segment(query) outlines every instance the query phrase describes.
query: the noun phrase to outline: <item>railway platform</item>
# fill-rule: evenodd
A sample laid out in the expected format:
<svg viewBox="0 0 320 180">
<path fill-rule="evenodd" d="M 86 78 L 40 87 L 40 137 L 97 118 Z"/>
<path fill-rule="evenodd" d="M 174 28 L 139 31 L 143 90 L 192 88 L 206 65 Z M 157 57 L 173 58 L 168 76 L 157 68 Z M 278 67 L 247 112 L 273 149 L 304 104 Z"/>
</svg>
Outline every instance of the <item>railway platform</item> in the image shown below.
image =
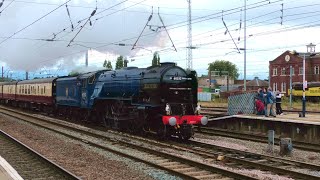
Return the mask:
<svg viewBox="0 0 320 180">
<path fill-rule="evenodd" d="M 311 143 L 320 144 L 320 139 L 318 138 L 320 135 L 320 113 L 307 113 L 305 117 L 299 117 L 299 113 L 288 113 L 284 115 L 279 115 L 276 117 L 271 117 L 259 116 L 251 114 L 240 114 L 227 116 L 223 117 L 213 118 L 209 119 L 209 123 L 208 126 L 217 128 L 224 129 L 236 132 L 248 133 L 252 133 L 266 135 L 269 130 L 274 130 L 277 137 L 284 138 L 290 138 L 294 141 L 299 141 Z"/>
<path fill-rule="evenodd" d="M 23 180 L 23 179 L 18 173 L 5 159 L 0 156 L 0 179 L 3 180 Z"/>
</svg>

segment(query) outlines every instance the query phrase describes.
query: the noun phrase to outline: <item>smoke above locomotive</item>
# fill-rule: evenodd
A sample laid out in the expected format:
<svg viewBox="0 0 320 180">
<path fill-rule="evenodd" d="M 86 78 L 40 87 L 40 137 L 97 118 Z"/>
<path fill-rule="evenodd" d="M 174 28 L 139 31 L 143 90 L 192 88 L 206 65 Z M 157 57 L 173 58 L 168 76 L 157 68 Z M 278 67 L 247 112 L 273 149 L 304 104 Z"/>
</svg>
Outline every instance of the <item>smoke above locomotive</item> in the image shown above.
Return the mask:
<svg viewBox="0 0 320 180">
<path fill-rule="evenodd" d="M 123 46 L 115 45 L 114 42 L 129 44 L 133 44 L 135 38 L 126 41 L 122 40 L 131 37 L 137 37 L 140 33 L 149 15 L 148 13 L 135 13 L 133 16 L 131 11 L 120 11 L 109 16 L 106 16 L 114 11 L 114 8 L 92 17 L 92 26 L 88 23 L 78 35 L 70 47 L 67 47 L 68 43 L 75 35 L 78 32 L 79 28 L 72 31 L 70 21 L 65 6 L 63 6 L 44 18 L 0 45 L 1 60 L 5 66 L 9 66 L 11 70 L 34 71 L 44 67 L 51 70 L 51 68 L 72 70 L 79 63 L 79 59 L 84 61 L 85 52 L 91 48 L 103 53 L 120 54 L 124 56 L 133 56 L 140 50 L 131 51 L 132 46 Z M 36 19 L 49 12 L 64 2 L 52 0 L 46 3 L 54 5 L 48 5 L 33 3 L 13 3 L 10 7 L 10 11 L 4 11 L 1 15 L 0 27 L 6 27 L 1 29 L 1 33 L 4 37 L 8 37 Z M 85 22 L 77 23 L 81 20 L 88 17 L 95 8 L 97 1 L 71 1 L 68 6 L 72 21 L 75 27 L 80 27 Z M 160 46 L 167 42 L 167 36 L 164 36 L 160 33 L 154 33 L 153 36 L 139 39 L 139 45 L 146 48 Z M 105 8 L 123 2 L 119 0 L 111 1 L 98 1 L 97 8 L 97 13 L 102 12 Z M 131 10 L 149 12 L 151 8 L 136 5 L 132 7 Z M 126 2 L 116 7 L 116 9 L 122 9 L 132 5 L 132 2 Z M 101 59 L 101 65 L 104 59 Z M 80 6 L 89 7 L 84 8 Z M 99 20 L 95 21 L 98 17 Z"/>
</svg>

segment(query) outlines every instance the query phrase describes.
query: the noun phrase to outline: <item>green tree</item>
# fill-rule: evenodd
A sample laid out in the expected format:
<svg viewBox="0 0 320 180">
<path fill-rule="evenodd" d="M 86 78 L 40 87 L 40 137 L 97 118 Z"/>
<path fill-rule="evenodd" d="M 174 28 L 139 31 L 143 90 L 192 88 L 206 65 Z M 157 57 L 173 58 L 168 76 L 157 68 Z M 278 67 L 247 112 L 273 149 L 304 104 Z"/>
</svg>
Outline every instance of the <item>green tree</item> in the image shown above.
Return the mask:
<svg viewBox="0 0 320 180">
<path fill-rule="evenodd" d="M 222 71 L 227 71 L 230 77 L 234 79 L 237 79 L 239 77 L 238 68 L 237 69 L 236 65 L 229 61 L 223 60 L 217 60 L 209 64 L 208 70 L 211 71 L 219 71 L 220 76 L 223 75 L 225 75 L 225 72 Z"/>
<path fill-rule="evenodd" d="M 113 69 L 111 62 L 112 61 L 109 61 L 105 60 L 103 64 L 103 68 L 104 67 L 108 69 Z"/>
<path fill-rule="evenodd" d="M 116 65 L 115 69 L 121 69 L 124 65 L 124 60 L 123 56 L 120 56 L 117 58 Z"/>
<path fill-rule="evenodd" d="M 152 66 L 160 65 L 160 57 L 158 52 L 154 52 L 152 62 Z"/>
<path fill-rule="evenodd" d="M 68 75 L 69 76 L 77 76 L 81 73 L 75 71 L 71 71 Z"/>
</svg>

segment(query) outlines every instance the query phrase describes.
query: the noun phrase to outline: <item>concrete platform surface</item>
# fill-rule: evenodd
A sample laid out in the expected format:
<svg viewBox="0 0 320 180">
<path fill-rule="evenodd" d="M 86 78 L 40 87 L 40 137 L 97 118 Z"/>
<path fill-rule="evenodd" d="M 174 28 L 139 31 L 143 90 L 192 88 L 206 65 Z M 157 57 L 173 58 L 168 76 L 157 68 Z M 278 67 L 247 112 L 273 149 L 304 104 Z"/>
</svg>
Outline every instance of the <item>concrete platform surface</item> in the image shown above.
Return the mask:
<svg viewBox="0 0 320 180">
<path fill-rule="evenodd" d="M 276 117 L 271 117 L 273 116 L 268 117 L 255 115 L 233 115 L 233 117 L 241 118 L 256 119 L 263 120 L 287 122 L 294 123 L 309 124 L 316 125 L 320 125 L 320 114 L 306 114 L 306 117 L 299 117 L 299 114 L 297 113 L 287 113 L 289 114 L 279 115 Z"/>
<path fill-rule="evenodd" d="M 17 172 L 5 159 L 0 156 L 0 180 L 23 180 L 23 179 Z"/>
<path fill-rule="evenodd" d="M 299 117 L 299 114 L 297 113 L 287 113 L 289 114 L 279 115 L 276 117 L 269 116 L 271 117 L 259 116 L 254 114 L 250 115 L 246 114 L 233 115 L 215 118 L 210 118 L 209 121 L 221 120 L 225 119 L 238 118 L 253 119 L 257 120 L 276 121 L 286 122 L 295 123 L 307 124 L 316 125 L 320 125 L 320 114 L 309 114 L 311 113 L 306 114 L 306 117 Z"/>
</svg>

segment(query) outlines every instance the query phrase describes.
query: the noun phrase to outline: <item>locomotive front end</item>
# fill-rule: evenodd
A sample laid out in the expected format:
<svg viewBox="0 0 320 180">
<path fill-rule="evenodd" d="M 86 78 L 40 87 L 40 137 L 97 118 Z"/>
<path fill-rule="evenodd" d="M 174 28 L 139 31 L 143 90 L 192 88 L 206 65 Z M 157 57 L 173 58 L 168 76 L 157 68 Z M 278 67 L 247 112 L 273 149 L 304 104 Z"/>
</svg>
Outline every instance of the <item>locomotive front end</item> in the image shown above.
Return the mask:
<svg viewBox="0 0 320 180">
<path fill-rule="evenodd" d="M 162 136 L 169 136 L 174 135 L 179 137 L 183 139 L 188 139 L 192 137 L 194 133 L 193 130 L 193 125 L 206 125 L 208 121 L 207 117 L 199 115 L 200 108 L 197 104 L 197 80 L 195 72 L 188 72 L 172 63 L 162 63 L 159 67 L 155 67 L 148 72 L 155 72 L 159 73 L 159 80 L 156 86 L 157 88 L 151 90 L 149 89 L 146 91 L 150 99 L 154 101 L 159 103 L 159 114 L 161 118 L 161 123 L 159 133 Z M 149 83 L 145 84 L 156 84 L 156 83 L 151 80 L 153 78 L 148 78 Z M 144 78 L 148 77 L 147 73 Z M 146 87 L 151 86 L 149 85 L 145 85 Z"/>
</svg>

